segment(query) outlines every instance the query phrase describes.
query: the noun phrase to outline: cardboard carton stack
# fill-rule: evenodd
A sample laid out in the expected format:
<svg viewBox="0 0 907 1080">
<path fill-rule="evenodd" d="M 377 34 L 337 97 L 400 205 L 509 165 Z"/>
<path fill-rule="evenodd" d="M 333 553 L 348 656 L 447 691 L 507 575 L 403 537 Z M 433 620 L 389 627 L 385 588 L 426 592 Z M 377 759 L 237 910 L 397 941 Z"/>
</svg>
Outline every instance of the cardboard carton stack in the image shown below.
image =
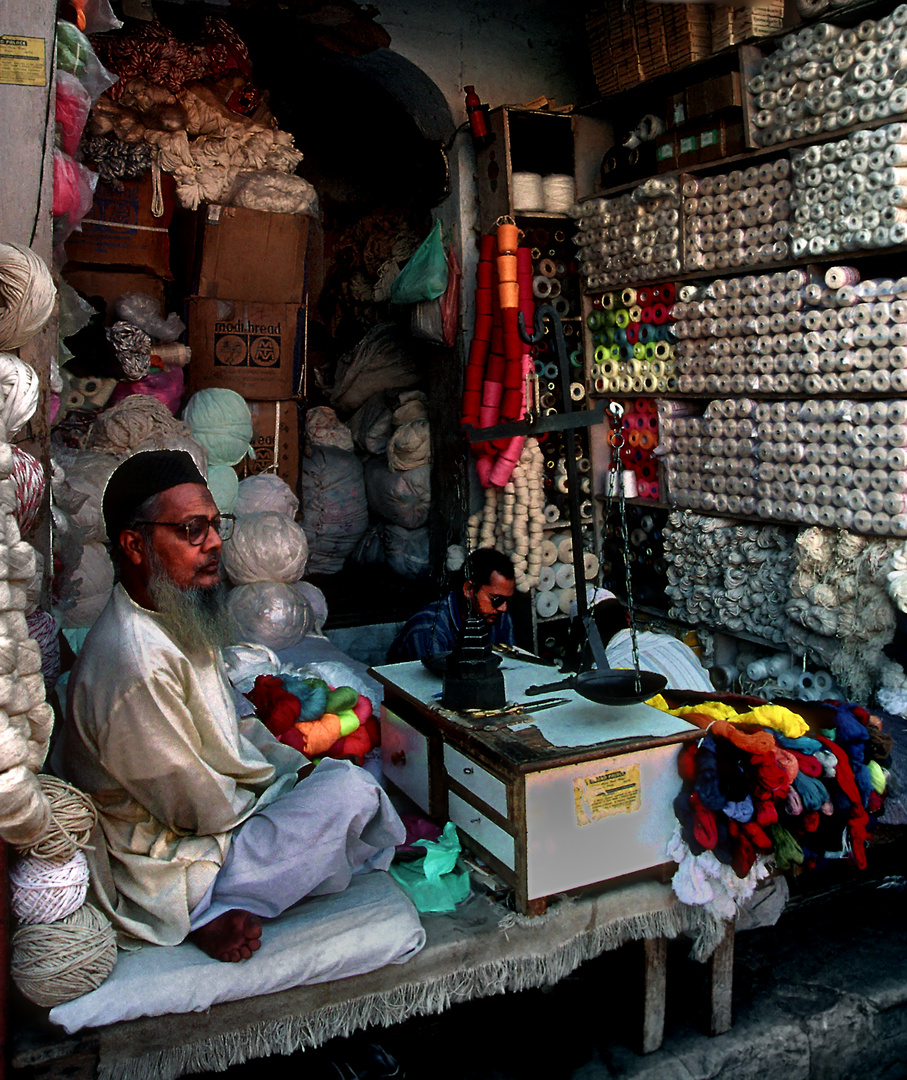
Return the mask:
<svg viewBox="0 0 907 1080">
<path fill-rule="evenodd" d="M 709 6 L 712 41 L 712 49 L 716 52 L 752 38 L 765 36 L 781 29 L 783 25 L 784 4 L 782 0 L 770 0 L 770 2 L 748 7 L 732 7 L 719 5 Z"/>
<path fill-rule="evenodd" d="M 586 26 L 591 60 L 599 91 L 604 95 L 611 94 L 663 73 L 710 55 L 712 47 L 708 8 L 700 4 L 655 4 L 642 0 L 605 0 L 587 7 Z"/>
<path fill-rule="evenodd" d="M 188 341 L 193 357 L 187 370 L 188 392 L 210 387 L 225 387 L 241 394 L 249 403 L 253 417 L 255 460 L 238 466 L 241 476 L 267 470 L 275 472 L 297 490 L 299 464 L 296 396 L 302 361 L 305 274 L 308 222 L 305 216 L 209 205 L 195 215 L 190 282 L 193 293 L 187 304 Z"/>
<path fill-rule="evenodd" d="M 82 222 L 81 230 L 71 234 L 65 245 L 67 260 L 64 270 L 64 278 L 83 295 L 100 297 L 109 304 L 124 293 L 143 292 L 159 300 L 163 306 L 165 283 L 172 280 L 169 229 L 174 210 L 174 180 L 168 174 L 161 175 L 157 182 L 150 172 L 141 178 L 123 181 L 119 189 L 99 180 L 94 193 L 93 205 Z"/>
</svg>

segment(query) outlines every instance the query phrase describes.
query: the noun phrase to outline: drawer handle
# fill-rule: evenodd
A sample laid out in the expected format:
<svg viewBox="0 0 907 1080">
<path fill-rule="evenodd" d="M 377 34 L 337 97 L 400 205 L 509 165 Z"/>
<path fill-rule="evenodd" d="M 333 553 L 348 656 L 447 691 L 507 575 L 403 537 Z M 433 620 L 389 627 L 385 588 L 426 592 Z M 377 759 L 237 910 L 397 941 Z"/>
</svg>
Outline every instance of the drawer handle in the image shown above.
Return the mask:
<svg viewBox="0 0 907 1080">
<path fill-rule="evenodd" d="M 472 767 L 464 767 L 462 772 L 466 775 L 472 775 L 474 772 L 474 768 Z"/>
<path fill-rule="evenodd" d="M 404 750 L 400 750 L 391 754 L 391 763 L 396 766 L 403 767 L 406 765 L 406 754 Z"/>
</svg>

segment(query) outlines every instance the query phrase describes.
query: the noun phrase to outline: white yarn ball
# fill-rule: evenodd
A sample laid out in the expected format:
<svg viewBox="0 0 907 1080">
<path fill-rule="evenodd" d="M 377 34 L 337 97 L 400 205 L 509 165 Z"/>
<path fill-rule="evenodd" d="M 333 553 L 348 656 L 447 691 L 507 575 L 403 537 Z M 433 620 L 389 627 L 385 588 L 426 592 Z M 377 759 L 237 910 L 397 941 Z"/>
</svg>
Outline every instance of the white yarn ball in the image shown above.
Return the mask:
<svg viewBox="0 0 907 1080">
<path fill-rule="evenodd" d="M 299 500 L 290 487 L 281 477 L 271 473 L 260 473 L 246 478 L 239 483 L 236 510 L 236 515 L 242 515 L 268 511 L 280 513 L 294 519 L 299 507 Z"/>
<path fill-rule="evenodd" d="M 235 643 L 261 644 L 276 651 L 291 647 L 303 639 L 312 627 L 313 619 L 311 607 L 305 597 L 291 584 L 268 581 L 258 581 L 237 586 L 227 595 L 227 607 L 237 626 Z"/>
<path fill-rule="evenodd" d="M 234 586 L 260 581 L 291 583 L 299 580 L 303 575 L 308 555 L 308 542 L 302 528 L 283 514 L 270 512 L 238 516 L 232 537 L 224 544 L 221 561 L 225 572 Z"/>
<path fill-rule="evenodd" d="M 14 349 L 24 344 L 40 331 L 52 314 L 56 297 L 56 290 L 51 273 L 45 262 L 30 249 L 14 243 L 1 243 L 0 248 L 0 350 Z"/>
<path fill-rule="evenodd" d="M 36 371 L 28 364 L 14 356 L 0 352 L 0 418 L 5 426 L 7 439 L 12 439 L 34 415 L 37 409 L 40 389 L 39 378 Z M 2 315 L 2 303 L 0 303 L 0 315 Z"/>
<path fill-rule="evenodd" d="M 18 921 L 25 924 L 48 923 L 64 918 L 79 908 L 85 902 L 89 879 L 89 872 L 85 854 L 77 849 L 66 861 L 53 861 L 30 856 L 20 857 L 9 871 L 12 910 Z"/>
</svg>

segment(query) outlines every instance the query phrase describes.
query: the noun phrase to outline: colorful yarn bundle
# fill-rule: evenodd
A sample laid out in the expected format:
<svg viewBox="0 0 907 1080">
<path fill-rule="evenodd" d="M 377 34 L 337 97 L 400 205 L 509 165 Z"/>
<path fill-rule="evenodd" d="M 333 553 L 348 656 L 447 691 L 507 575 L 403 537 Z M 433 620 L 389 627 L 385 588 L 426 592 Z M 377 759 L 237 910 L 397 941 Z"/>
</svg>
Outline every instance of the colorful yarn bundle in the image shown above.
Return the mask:
<svg viewBox="0 0 907 1080">
<path fill-rule="evenodd" d="M 41 506 L 46 487 L 46 480 L 43 467 L 32 455 L 14 445 L 12 449 L 14 463 L 10 478 L 16 493 L 15 515 L 21 535 L 27 534 L 33 525 Z"/>
<path fill-rule="evenodd" d="M 627 288 L 619 292 L 609 292 L 593 298 L 593 308 L 587 317 L 587 327 L 591 335 L 593 358 L 590 374 L 595 393 L 647 393 L 662 392 L 675 388 L 674 374 L 675 336 L 673 326 L 676 289 L 672 282 L 637 288 Z"/>
<path fill-rule="evenodd" d="M 475 326 L 464 376 L 463 424 L 482 428 L 522 419 L 526 403 L 526 383 L 530 362 L 530 350 L 520 337 L 518 323 L 520 312 L 527 327 L 532 327 L 535 311 L 532 296 L 532 262 L 530 249 L 519 247 L 519 231 L 516 225 L 502 221 L 495 236 L 487 235 L 481 238 L 475 298 Z M 515 437 L 488 443 L 474 443 L 473 450 L 478 456 L 476 468 L 482 486 L 503 488 L 510 479 L 523 448 L 524 437 Z"/>
<path fill-rule="evenodd" d="M 624 445 L 619 452 L 622 468 L 635 474 L 635 484 L 637 496 L 644 499 L 658 500 L 659 495 L 658 466 L 654 451 L 658 444 L 658 416 L 654 399 L 642 398 L 636 400 L 633 406 L 625 412 L 623 419 L 623 431 Z"/>
<path fill-rule="evenodd" d="M 693 859 L 709 852 L 742 879 L 750 874 L 758 858 L 785 870 L 796 865 L 815 866 L 820 860 L 851 857 L 859 868 L 866 868 L 866 842 L 871 827 L 870 815 L 879 816 L 883 808 L 886 773 L 883 761 L 871 756 L 878 746 L 883 754 L 891 747 L 880 738 L 872 743 L 870 725 L 880 732 L 880 721 L 855 705 L 825 704 L 815 707 L 816 723 L 827 728 L 834 741 L 825 734 L 813 735 L 804 721 L 793 714 L 777 717 L 778 707 L 761 704 L 743 715 L 717 701 L 676 710 L 708 731 L 698 744 L 685 744 L 678 757 L 678 770 L 684 787 L 673 803 L 680 826 L 680 836 Z M 686 866 L 679 880 L 682 889 L 688 889 L 691 867 Z M 799 725 L 790 725 L 789 717 L 794 715 Z"/>
</svg>

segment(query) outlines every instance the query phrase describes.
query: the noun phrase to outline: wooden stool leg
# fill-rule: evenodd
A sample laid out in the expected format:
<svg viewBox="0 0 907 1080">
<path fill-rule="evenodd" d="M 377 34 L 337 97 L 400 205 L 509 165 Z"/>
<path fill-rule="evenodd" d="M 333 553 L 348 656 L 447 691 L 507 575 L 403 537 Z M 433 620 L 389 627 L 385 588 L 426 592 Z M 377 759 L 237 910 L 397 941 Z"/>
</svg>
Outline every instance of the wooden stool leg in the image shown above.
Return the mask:
<svg viewBox="0 0 907 1080">
<path fill-rule="evenodd" d="M 709 1033 L 713 1036 L 730 1030 L 732 1023 L 732 1004 L 733 970 L 735 929 L 733 923 L 729 923 L 724 936 L 710 960 L 710 1020 Z"/>
<path fill-rule="evenodd" d="M 660 1048 L 663 1042 L 665 1018 L 667 940 L 662 937 L 644 940 L 645 969 L 644 980 L 644 1009 L 642 1043 L 642 1053 L 647 1054 Z"/>
</svg>

